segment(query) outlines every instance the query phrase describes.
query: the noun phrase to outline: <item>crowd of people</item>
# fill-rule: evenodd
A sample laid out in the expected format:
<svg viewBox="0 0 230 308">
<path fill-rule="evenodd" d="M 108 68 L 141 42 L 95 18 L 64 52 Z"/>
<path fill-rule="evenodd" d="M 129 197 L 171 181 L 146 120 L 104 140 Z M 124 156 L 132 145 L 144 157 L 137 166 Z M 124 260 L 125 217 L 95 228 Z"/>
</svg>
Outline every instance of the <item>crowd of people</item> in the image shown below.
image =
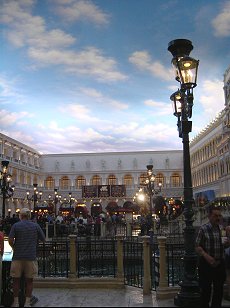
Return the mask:
<svg viewBox="0 0 230 308">
<path fill-rule="evenodd" d="M 93 216 L 89 214 L 84 215 L 80 214 L 76 216 L 75 214 L 68 213 L 68 214 L 60 212 L 56 215 L 53 213 L 43 212 L 45 213 L 35 213 L 31 212 L 31 220 L 38 223 L 42 229 L 46 229 L 46 222 L 50 225 L 56 225 L 56 230 L 58 234 L 75 233 L 81 235 L 91 235 L 100 236 L 101 224 L 103 221 L 106 226 L 106 233 L 111 236 L 115 234 L 115 228 L 118 223 L 126 223 L 124 215 L 119 214 L 115 214 L 101 213 L 97 215 Z M 19 221 L 19 212 L 11 216 L 7 216 L 3 219 L 0 220 L 0 226 L 4 231 L 5 235 L 8 235 L 13 224 Z"/>
</svg>

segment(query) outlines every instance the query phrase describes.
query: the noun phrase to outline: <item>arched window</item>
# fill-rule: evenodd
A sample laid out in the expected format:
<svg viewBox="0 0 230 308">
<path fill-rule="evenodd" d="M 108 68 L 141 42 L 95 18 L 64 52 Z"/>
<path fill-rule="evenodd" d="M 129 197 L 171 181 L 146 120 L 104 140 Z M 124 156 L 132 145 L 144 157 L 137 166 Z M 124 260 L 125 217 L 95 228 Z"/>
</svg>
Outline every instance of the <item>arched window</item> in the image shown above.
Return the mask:
<svg viewBox="0 0 230 308">
<path fill-rule="evenodd" d="M 60 185 L 61 189 L 69 189 L 70 185 L 70 181 L 68 177 L 69 176 L 63 176 L 60 181 Z"/>
<path fill-rule="evenodd" d="M 145 184 L 145 183 L 147 176 L 146 174 L 141 174 L 139 178 L 139 184 Z"/>
<path fill-rule="evenodd" d="M 128 174 L 124 176 L 124 181 L 123 182 L 125 186 L 132 186 L 133 184 L 133 179 L 132 175 Z"/>
<path fill-rule="evenodd" d="M 163 188 L 164 184 L 164 177 L 162 173 L 158 173 L 155 178 L 155 185 L 158 186 L 159 184 L 160 183 L 161 183 Z"/>
<path fill-rule="evenodd" d="M 17 148 L 13 150 L 13 159 L 16 161 L 18 161 L 19 157 L 18 149 Z"/>
<path fill-rule="evenodd" d="M 117 179 L 115 175 L 112 174 L 108 176 L 107 181 L 107 185 L 116 185 L 117 183 Z"/>
<path fill-rule="evenodd" d="M 33 180 L 33 184 L 36 183 L 38 183 L 38 180 L 37 175 L 34 175 Z"/>
<path fill-rule="evenodd" d="M 21 171 L 20 174 L 20 181 L 19 179 L 20 184 L 25 184 L 25 175 L 24 171 Z"/>
<path fill-rule="evenodd" d="M 174 187 L 180 187 L 181 185 L 181 176 L 179 174 L 175 173 L 173 175 L 172 173 L 171 180 L 171 186 Z"/>
<path fill-rule="evenodd" d="M 102 181 L 100 176 L 96 175 L 94 175 L 91 179 L 91 184 L 94 185 L 101 185 Z"/>
<path fill-rule="evenodd" d="M 31 174 L 27 174 L 26 180 L 26 184 L 31 185 Z"/>
<path fill-rule="evenodd" d="M 78 176 L 75 182 L 75 184 L 78 189 L 81 188 L 86 185 L 86 179 L 82 176 Z"/>
<path fill-rule="evenodd" d="M 55 185 L 55 181 L 52 176 L 48 176 L 45 180 L 45 184 L 44 182 L 46 188 L 49 189 L 54 189 Z"/>
</svg>

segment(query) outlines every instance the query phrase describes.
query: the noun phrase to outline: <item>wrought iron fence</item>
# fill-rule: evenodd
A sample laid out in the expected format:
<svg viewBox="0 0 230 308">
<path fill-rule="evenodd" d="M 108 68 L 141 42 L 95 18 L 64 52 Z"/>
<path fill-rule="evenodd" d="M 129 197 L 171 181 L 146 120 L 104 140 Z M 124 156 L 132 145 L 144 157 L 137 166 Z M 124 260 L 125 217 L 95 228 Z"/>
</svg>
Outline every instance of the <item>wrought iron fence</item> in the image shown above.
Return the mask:
<svg viewBox="0 0 230 308">
<path fill-rule="evenodd" d="M 117 240 L 114 238 L 78 237 L 76 241 L 76 253 L 77 277 L 115 277 L 117 270 Z M 48 241 L 43 244 L 39 244 L 38 249 L 38 270 L 39 276 L 44 278 L 49 277 L 68 277 L 70 270 L 70 243 L 69 239 Z M 124 283 L 131 286 L 143 288 L 143 245 L 141 237 L 126 237 L 123 241 L 123 256 L 124 278 Z M 182 280 L 183 270 L 183 263 L 184 245 L 182 241 L 178 240 L 167 239 L 166 244 L 166 259 L 168 286 L 176 286 Z M 155 290 L 159 283 L 159 255 L 158 244 L 154 240 L 150 242 L 150 251 L 151 289 Z M 11 288 L 11 281 L 9 273 L 10 262 L 3 262 L 3 289 L 5 292 Z"/>
<path fill-rule="evenodd" d="M 117 251 L 117 247 L 115 238 L 105 239 L 98 239 L 87 237 L 85 238 L 81 238 L 76 241 L 77 257 L 77 273 L 78 277 L 89 276 L 98 276 L 100 277 L 105 276 L 109 277 L 110 276 L 115 277 L 116 273 Z"/>
<path fill-rule="evenodd" d="M 69 269 L 69 242 L 70 241 L 67 240 L 63 241 L 52 241 L 41 244 L 38 245 L 38 252 L 37 256 L 38 264 L 38 275 L 44 277 L 68 277 Z"/>
<path fill-rule="evenodd" d="M 166 254 L 167 262 L 168 284 L 169 286 L 173 286 L 178 285 L 179 281 L 181 281 L 183 276 L 183 267 L 184 269 L 183 263 L 184 249 L 184 245 L 182 242 L 178 243 L 168 243 L 170 242 L 166 243 Z"/>
<path fill-rule="evenodd" d="M 123 245 L 123 249 L 124 255 L 123 259 L 125 284 L 137 287 L 142 287 L 143 285 L 143 245 L 141 241 L 140 241 L 138 237 L 131 237 L 124 240 Z"/>
<path fill-rule="evenodd" d="M 105 238 L 101 239 L 88 237 L 82 237 L 77 239 L 76 243 L 77 261 L 77 277 L 87 277 L 94 276 L 99 277 L 106 276 L 115 277 L 117 268 L 117 243 L 115 238 Z M 46 277 L 68 277 L 69 269 L 69 240 L 63 240 L 58 242 L 54 241 L 39 245 L 38 254 L 38 260 L 39 276 Z M 123 242 L 123 250 L 124 280 L 125 284 L 143 288 L 143 247 L 141 238 L 137 237 L 126 237 Z M 177 242 L 167 241 L 166 246 L 166 259 L 168 279 L 168 286 L 176 286 L 181 279 L 183 274 L 183 242 Z M 159 282 L 159 254 L 158 245 L 154 240 L 150 247 L 151 259 L 151 265 L 150 263 L 152 282 L 152 289 L 155 290 Z"/>
</svg>

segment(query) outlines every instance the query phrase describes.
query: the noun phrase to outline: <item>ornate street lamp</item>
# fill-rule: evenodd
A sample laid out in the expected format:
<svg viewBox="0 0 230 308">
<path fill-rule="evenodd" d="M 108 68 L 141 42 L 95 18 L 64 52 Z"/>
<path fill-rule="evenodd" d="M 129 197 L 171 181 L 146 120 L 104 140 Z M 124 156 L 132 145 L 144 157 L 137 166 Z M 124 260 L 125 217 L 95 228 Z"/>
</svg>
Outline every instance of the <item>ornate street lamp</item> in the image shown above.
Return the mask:
<svg viewBox="0 0 230 308">
<path fill-rule="evenodd" d="M 69 194 L 69 199 L 65 198 L 63 200 L 64 205 L 65 204 L 69 204 L 69 207 L 72 207 L 72 205 L 75 200 L 75 199 L 76 198 L 72 197 L 72 193 L 70 191 L 69 193 L 68 196 Z"/>
<path fill-rule="evenodd" d="M 67 213 L 65 214 L 69 214 L 68 215 L 73 213 L 75 209 L 76 208 L 72 205 L 76 202 L 76 200 L 73 196 L 72 198 L 72 194 L 73 193 L 69 192 L 69 198 L 67 198 L 65 197 L 62 202 L 60 209 L 61 210 L 65 212 Z"/>
<path fill-rule="evenodd" d="M 31 192 L 27 191 L 27 200 L 29 201 L 33 201 L 33 211 L 35 214 L 36 206 L 39 200 L 41 200 L 42 196 L 42 192 L 40 191 L 39 193 L 37 189 L 38 184 L 34 183 L 33 185 L 34 189 L 33 194 L 31 197 L 29 197 L 30 193 Z"/>
<path fill-rule="evenodd" d="M 58 189 L 54 189 L 54 199 L 53 197 L 54 210 L 55 218 L 57 214 L 57 205 L 59 201 L 60 199 L 61 201 L 61 195 L 58 194 Z M 51 201 L 52 197 L 50 194 L 48 197 L 49 198 L 49 202 Z"/>
<path fill-rule="evenodd" d="M 144 182 L 139 185 L 142 187 L 140 187 L 138 192 L 135 195 L 133 199 L 134 202 L 137 198 L 137 201 L 144 202 L 146 199 L 146 195 L 149 200 L 149 211 L 150 217 L 152 216 L 153 206 L 153 197 L 159 193 L 161 192 L 162 184 L 161 182 L 158 183 L 158 187 L 155 187 L 155 179 L 156 177 L 154 173 L 153 175 L 153 165 L 147 165 L 147 173 L 146 178 Z"/>
<path fill-rule="evenodd" d="M 9 161 L 2 161 L 1 163 L 2 167 L 2 171 L 0 173 L 0 192 L 2 195 L 2 218 L 5 218 L 5 200 L 13 196 L 15 186 L 14 185 L 10 186 L 10 184 L 12 180 L 12 176 L 8 173 L 8 169 Z"/>
<path fill-rule="evenodd" d="M 187 307 L 197 307 L 200 303 L 200 295 L 197 274 L 197 255 L 195 251 L 195 228 L 193 227 L 194 215 L 193 207 L 194 203 L 193 194 L 191 170 L 190 159 L 189 138 L 189 134 L 192 130 L 192 121 L 187 120 L 192 117 L 193 97 L 193 90 L 196 86 L 197 76 L 197 72 L 199 61 L 188 56 L 193 48 L 191 40 L 181 39 L 172 40 L 168 45 L 168 49 L 173 55 L 172 63 L 175 70 L 175 78 L 180 84 L 180 89 L 171 95 L 170 98 L 173 102 L 174 110 L 174 114 L 178 119 L 177 124 L 180 138 L 182 138 L 183 148 L 184 185 L 184 209 L 183 214 L 185 219 L 184 238 L 184 247 L 185 251 L 184 256 L 184 268 L 183 279 L 179 284 L 181 288 L 180 290 L 174 299 L 174 303 L 176 306 Z"/>
<path fill-rule="evenodd" d="M 155 179 L 156 177 L 154 173 L 153 175 L 153 165 L 148 165 L 146 166 L 147 170 L 147 177 L 144 184 L 141 185 L 144 185 L 146 187 L 148 195 L 149 195 L 150 201 L 150 214 L 152 217 L 153 203 L 153 197 L 159 193 L 160 192 L 161 192 L 162 183 L 159 183 L 157 188 L 156 186 L 155 188 Z"/>
</svg>

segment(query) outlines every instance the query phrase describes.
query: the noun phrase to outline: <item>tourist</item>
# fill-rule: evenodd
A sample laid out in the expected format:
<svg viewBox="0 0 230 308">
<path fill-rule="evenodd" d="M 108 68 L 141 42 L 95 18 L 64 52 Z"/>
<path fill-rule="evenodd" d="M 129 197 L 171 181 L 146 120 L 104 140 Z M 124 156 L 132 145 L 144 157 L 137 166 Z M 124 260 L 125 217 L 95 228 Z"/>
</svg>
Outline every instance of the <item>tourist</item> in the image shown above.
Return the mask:
<svg viewBox="0 0 230 308">
<path fill-rule="evenodd" d="M 12 226 L 10 231 L 8 240 L 10 245 L 13 249 L 13 255 L 11 265 L 10 274 L 13 279 L 13 289 L 14 301 L 12 307 L 19 307 L 19 298 L 20 280 L 23 274 L 25 278 L 25 293 L 26 299 L 24 307 L 30 307 L 30 300 L 32 295 L 33 287 L 33 278 L 37 275 L 38 271 L 38 266 L 36 260 L 37 248 L 37 244 L 39 240 L 45 242 L 45 236 L 41 228 L 38 224 L 31 221 L 31 213 L 29 209 L 23 208 L 20 212 L 20 221 L 16 223 Z"/>
<path fill-rule="evenodd" d="M 64 220 L 63 216 L 62 216 L 61 212 L 59 212 L 56 218 L 56 222 L 58 223 L 62 223 Z"/>
<path fill-rule="evenodd" d="M 220 208 L 213 205 L 210 205 L 208 209 L 208 214 L 209 222 L 201 226 L 198 233 L 196 240 L 196 251 L 199 256 L 198 270 L 199 278 L 199 282 L 201 293 L 201 307 L 205 308 L 209 306 L 210 300 L 212 308 L 220 308 L 223 296 L 224 283 L 226 278 L 226 273 L 224 255 L 224 248 L 230 245 L 230 242 L 226 239 L 223 244 L 222 242 L 220 226 L 222 216 Z"/>
</svg>

